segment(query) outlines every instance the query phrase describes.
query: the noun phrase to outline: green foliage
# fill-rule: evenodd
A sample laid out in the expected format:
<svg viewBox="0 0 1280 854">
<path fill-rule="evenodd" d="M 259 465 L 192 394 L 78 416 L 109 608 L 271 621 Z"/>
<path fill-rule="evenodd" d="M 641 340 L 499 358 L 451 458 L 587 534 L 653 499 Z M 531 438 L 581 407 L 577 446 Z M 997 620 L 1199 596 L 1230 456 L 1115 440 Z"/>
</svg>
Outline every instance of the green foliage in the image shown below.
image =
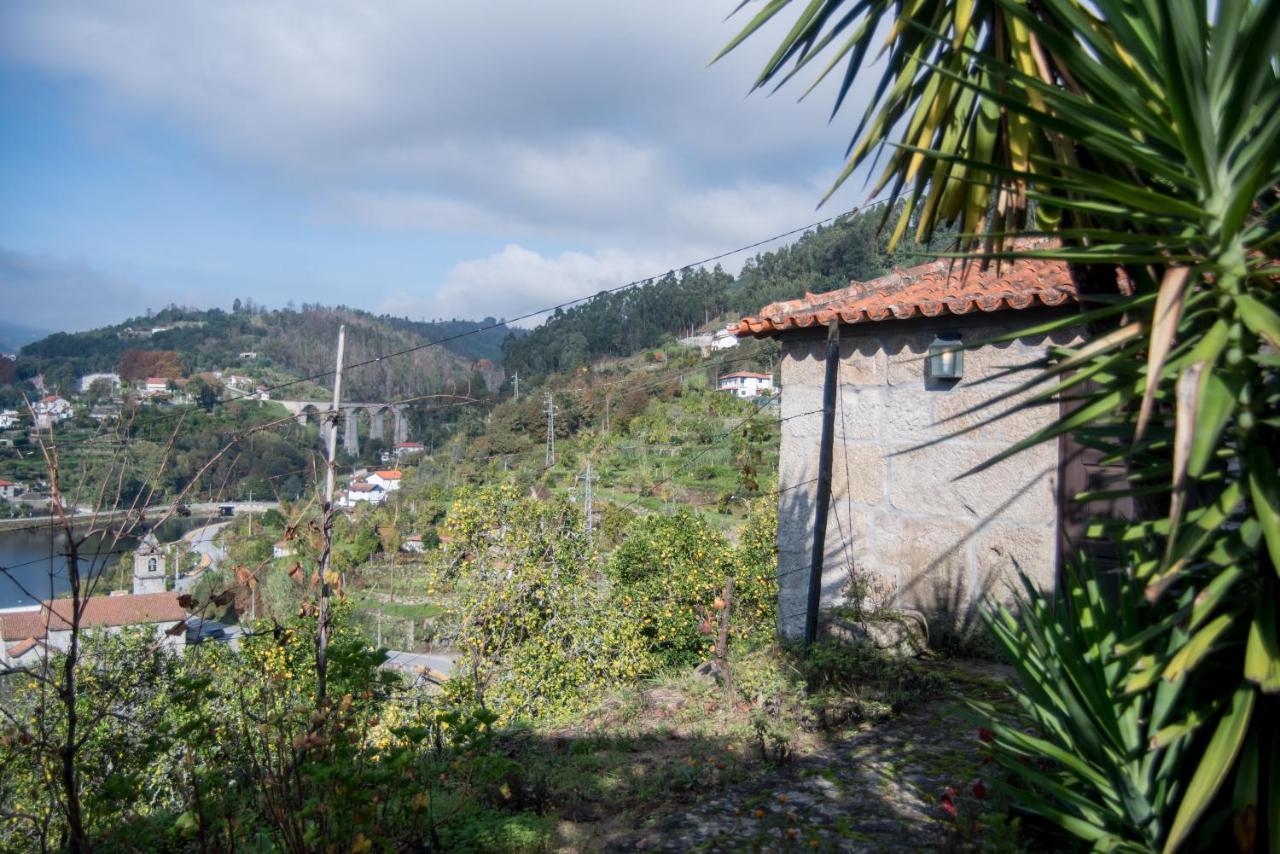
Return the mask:
<svg viewBox="0 0 1280 854">
<path fill-rule="evenodd" d="M 818 0 L 808 4 L 757 82 L 780 81 L 825 53 L 848 65 L 840 97 L 864 74 L 879 76 L 881 85 L 857 133 L 846 176 L 883 143 L 897 142 L 877 186 L 911 194 L 899 220 L 899 234 L 914 216 L 923 235 L 942 222 L 961 222 L 968 247 L 989 246 L 987 259 L 1051 258 L 1070 263 L 1086 312 L 1037 326 L 1036 335 L 1085 326 L 1093 339 L 1081 347 L 1058 347 L 1035 375 L 1015 391 L 1030 407 L 1060 398 L 1071 402 L 1061 417 L 979 468 L 1066 433 L 1126 472 L 1117 482 L 1098 484 L 1078 499 L 1129 503 L 1132 518 L 1099 520 L 1086 532 L 1090 540 L 1111 539 L 1124 555 L 1111 604 L 1097 599 L 1089 573 L 1075 579 L 1066 604 L 1080 625 L 1062 625 L 1033 600 L 1021 626 L 1000 624 L 1008 651 L 1031 658 L 1023 677 L 1036 681 L 1051 651 L 1086 655 L 1053 692 L 1032 680 L 1023 685 L 1046 732 L 1036 749 L 1056 748 L 1059 774 L 1021 802 L 1087 841 L 1110 840 L 1159 849 L 1280 847 L 1280 825 L 1259 799 L 1280 787 L 1280 743 L 1271 734 L 1280 684 L 1280 490 L 1275 449 L 1280 447 L 1280 295 L 1275 276 L 1280 147 L 1280 21 L 1273 2 L 1170 0 L 1154 4 L 1065 0 L 993 3 Z M 1012 244 L 1033 204 L 1040 227 L 1060 237 L 1060 245 Z M 884 62 L 862 65 L 867 49 L 889 25 L 896 33 Z M 790 4 L 770 3 L 744 28 L 744 38 Z M 1155 784 L 1139 752 L 1169 762 Z M 1153 720 L 1162 723 L 1157 748 L 1138 737 Z M 1098 715 L 1085 732 L 1077 713 Z M 1131 762 L 1124 777 L 1109 769 Z"/>
<path fill-rule="evenodd" d="M 590 568 L 596 560 L 585 537 L 578 512 L 565 501 L 547 502 L 523 497 L 509 484 L 466 490 L 451 509 L 445 526 L 450 542 L 448 550 L 463 582 L 462 624 L 457 644 L 466 656 L 467 679 L 457 680 L 472 695 L 499 710 L 505 720 L 515 715 L 533 716 L 561 710 L 595 691 L 645 674 L 652 666 L 636 621 L 607 601 Z"/>
<path fill-rule="evenodd" d="M 1043 736 L 1028 733 L 1018 726 L 992 723 L 994 756 L 1017 782 L 1012 793 L 1018 801 L 1097 846 L 1112 850 L 1158 850 L 1168 833 L 1187 772 L 1185 741 L 1177 735 L 1178 685 L 1159 680 L 1152 691 L 1128 692 L 1125 684 L 1151 667 L 1141 645 L 1117 646 L 1116 640 L 1158 628 L 1159 611 L 1122 591 L 1117 598 L 1105 593 L 1091 566 L 1084 571 L 1070 570 L 1068 607 L 1058 607 L 1024 578 L 1025 593 L 1016 616 L 1004 606 L 983 613 L 989 629 L 1019 673 L 1021 688 L 1014 693 Z M 1118 584 L 1140 588 L 1140 582 L 1122 577 Z M 981 707 L 983 722 L 998 720 Z"/>
<path fill-rule="evenodd" d="M 702 518 L 682 509 L 672 516 L 656 515 L 641 517 L 629 529 L 625 540 L 612 554 L 607 571 L 627 612 L 638 621 L 651 649 L 667 665 L 687 665 L 709 657 L 724 600 L 720 596 L 729 577 L 735 578 L 731 631 L 733 637 L 744 638 L 772 633 L 776 594 L 775 563 L 772 549 L 766 549 L 761 542 L 762 531 L 772 532 L 766 512 L 757 515 L 748 524 L 749 533 L 744 535 L 745 546 L 737 550 Z"/>
</svg>

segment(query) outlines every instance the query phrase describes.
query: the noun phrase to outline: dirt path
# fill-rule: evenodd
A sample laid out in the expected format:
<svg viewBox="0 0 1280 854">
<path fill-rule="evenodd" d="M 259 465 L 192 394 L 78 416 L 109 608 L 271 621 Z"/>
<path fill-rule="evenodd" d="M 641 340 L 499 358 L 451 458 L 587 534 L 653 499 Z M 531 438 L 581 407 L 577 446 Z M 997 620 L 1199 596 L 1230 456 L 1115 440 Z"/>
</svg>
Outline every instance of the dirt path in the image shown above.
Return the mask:
<svg viewBox="0 0 1280 854">
<path fill-rule="evenodd" d="M 688 851 L 787 850 L 851 851 L 909 851 L 949 849 L 958 843 L 957 824 L 943 808 L 944 793 L 950 788 L 962 813 L 975 813 L 982 805 L 973 800 L 973 783 L 980 771 L 981 753 L 974 726 L 959 716 L 964 704 L 960 697 L 937 700 L 902 716 L 832 742 L 744 783 L 726 789 L 690 808 L 651 818 L 642 830 L 610 844 L 612 850 Z M 998 680 L 1007 677 L 1003 668 L 985 667 L 975 677 Z"/>
</svg>

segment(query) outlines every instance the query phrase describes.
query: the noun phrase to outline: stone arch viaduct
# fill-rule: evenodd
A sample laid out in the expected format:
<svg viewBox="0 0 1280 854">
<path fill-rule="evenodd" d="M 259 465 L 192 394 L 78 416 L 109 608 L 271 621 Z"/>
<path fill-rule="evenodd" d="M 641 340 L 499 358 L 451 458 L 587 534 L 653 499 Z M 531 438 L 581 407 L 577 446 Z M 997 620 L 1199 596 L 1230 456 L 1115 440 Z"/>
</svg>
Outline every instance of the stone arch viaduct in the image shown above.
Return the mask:
<svg viewBox="0 0 1280 854">
<path fill-rule="evenodd" d="M 381 403 L 343 403 L 339 406 L 343 422 L 342 435 L 344 451 L 354 456 L 359 453 L 358 425 L 360 412 L 367 412 L 369 416 L 369 439 L 383 439 L 385 417 L 389 414 L 393 417 L 392 442 L 399 443 L 407 441 L 407 404 Z M 331 410 L 331 403 L 327 401 L 276 400 L 275 402 L 285 407 L 295 418 L 299 424 L 304 425 L 313 417 L 319 421 L 322 438 L 327 439 L 327 430 L 336 429 L 336 422 L 325 420 L 321 415 Z"/>
</svg>

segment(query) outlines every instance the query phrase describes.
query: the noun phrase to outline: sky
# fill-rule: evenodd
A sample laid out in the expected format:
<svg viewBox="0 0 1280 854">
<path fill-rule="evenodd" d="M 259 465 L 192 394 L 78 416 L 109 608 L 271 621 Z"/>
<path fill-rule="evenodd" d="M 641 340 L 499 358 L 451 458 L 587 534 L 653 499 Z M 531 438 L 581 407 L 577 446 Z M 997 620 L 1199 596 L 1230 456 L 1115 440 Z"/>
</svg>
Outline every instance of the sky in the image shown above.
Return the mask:
<svg viewBox="0 0 1280 854">
<path fill-rule="evenodd" d="M 725 20 L 739 0 L 650 0 L 646 3 L 380 0 L 164 0 L 10 1 L 0 6 L 0 285 L 5 321 L 51 330 L 91 329 L 170 304 L 227 308 L 237 296 L 271 307 L 307 303 L 340 304 L 414 318 L 510 317 L 681 266 L 841 212 L 866 200 L 866 184 L 853 180 L 819 211 L 816 205 L 839 171 L 860 98 L 829 123 L 833 84 L 797 103 L 803 85 L 747 96 L 751 82 L 784 30 L 775 25 L 718 64 L 707 63 L 747 20 L 745 12 Z M 723 262 L 736 271 L 750 252 Z"/>
</svg>

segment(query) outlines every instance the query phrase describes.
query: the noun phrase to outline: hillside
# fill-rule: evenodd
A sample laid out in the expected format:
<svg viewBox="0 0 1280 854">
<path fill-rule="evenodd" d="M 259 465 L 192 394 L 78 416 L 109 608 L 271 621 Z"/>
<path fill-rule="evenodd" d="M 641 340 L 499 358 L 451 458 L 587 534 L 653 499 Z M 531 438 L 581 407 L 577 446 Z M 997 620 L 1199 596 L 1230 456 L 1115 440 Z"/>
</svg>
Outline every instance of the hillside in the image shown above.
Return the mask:
<svg viewBox="0 0 1280 854">
<path fill-rule="evenodd" d="M 492 323 L 463 321 L 419 322 L 376 316 L 354 309 L 303 304 L 301 309 L 266 310 L 237 300 L 234 311 L 185 309 L 171 306 L 153 315 L 81 333 L 56 333 L 22 347 L 16 368 L 21 379 L 43 374 L 47 385 L 68 391 L 83 374 L 117 370 L 128 351 L 174 351 L 186 374 L 234 368 L 278 382 L 282 376 L 303 377 L 331 371 L 338 325 L 347 325 L 346 363 L 366 362 L 386 353 L 410 349 Z M 500 327 L 349 371 L 345 381 L 349 399 L 385 399 L 426 394 L 473 383 L 472 364 L 479 358 L 493 358 L 508 330 Z"/>
<path fill-rule="evenodd" d="M 572 370 L 604 356 L 625 356 L 717 319 L 723 321 L 756 312 L 770 302 L 801 297 L 807 292 L 821 293 L 847 286 L 850 280 L 869 280 L 898 267 L 921 262 L 922 257 L 945 246 L 955 235 L 940 232 L 928 246 L 905 239 L 893 255 L 886 252 L 887 235 L 878 229 L 885 212 L 880 208 L 843 216 L 804 234 L 796 242 L 751 257 L 736 278 L 721 269 L 686 268 L 640 287 L 600 294 L 585 302 L 559 311 L 525 337 L 508 339 L 504 346 L 506 369 L 526 374 Z"/>
</svg>

